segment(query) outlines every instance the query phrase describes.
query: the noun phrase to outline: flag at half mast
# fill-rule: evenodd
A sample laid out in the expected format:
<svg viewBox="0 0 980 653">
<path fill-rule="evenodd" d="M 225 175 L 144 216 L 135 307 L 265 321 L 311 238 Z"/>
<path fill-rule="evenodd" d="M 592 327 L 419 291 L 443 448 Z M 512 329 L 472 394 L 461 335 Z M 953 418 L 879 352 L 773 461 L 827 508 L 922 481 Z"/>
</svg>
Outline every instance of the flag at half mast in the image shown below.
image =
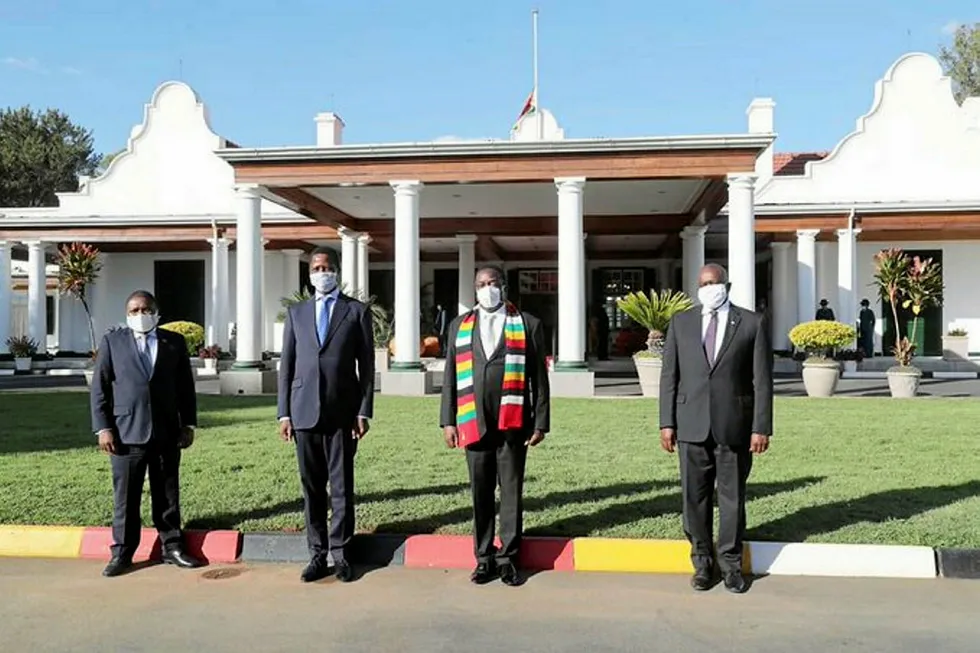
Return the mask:
<svg viewBox="0 0 980 653">
<path fill-rule="evenodd" d="M 526 100 L 521 112 L 512 128 L 512 131 L 516 131 L 525 117 L 529 115 L 534 115 L 537 111 L 537 102 L 536 91 L 532 90 Z"/>
</svg>

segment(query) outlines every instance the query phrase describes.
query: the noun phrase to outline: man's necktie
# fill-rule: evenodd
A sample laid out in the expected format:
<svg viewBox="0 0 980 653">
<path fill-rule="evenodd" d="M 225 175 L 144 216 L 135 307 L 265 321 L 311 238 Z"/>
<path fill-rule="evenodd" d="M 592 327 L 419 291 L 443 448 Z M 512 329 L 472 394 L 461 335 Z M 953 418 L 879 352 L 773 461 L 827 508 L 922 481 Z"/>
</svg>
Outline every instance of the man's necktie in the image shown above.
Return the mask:
<svg viewBox="0 0 980 653">
<path fill-rule="evenodd" d="M 317 330 L 319 342 L 321 346 L 325 343 L 329 329 L 330 315 L 330 309 L 332 301 L 332 297 L 329 296 L 324 298 L 317 322 Z"/>
<path fill-rule="evenodd" d="M 704 340 L 704 345 L 705 353 L 708 363 L 713 366 L 715 361 L 716 343 L 717 336 L 718 318 L 716 311 L 711 311 Z"/>
<path fill-rule="evenodd" d="M 138 339 L 138 348 L 142 365 L 147 376 L 148 377 L 152 377 L 153 367 L 152 355 L 147 338 L 144 336 Z"/>
</svg>

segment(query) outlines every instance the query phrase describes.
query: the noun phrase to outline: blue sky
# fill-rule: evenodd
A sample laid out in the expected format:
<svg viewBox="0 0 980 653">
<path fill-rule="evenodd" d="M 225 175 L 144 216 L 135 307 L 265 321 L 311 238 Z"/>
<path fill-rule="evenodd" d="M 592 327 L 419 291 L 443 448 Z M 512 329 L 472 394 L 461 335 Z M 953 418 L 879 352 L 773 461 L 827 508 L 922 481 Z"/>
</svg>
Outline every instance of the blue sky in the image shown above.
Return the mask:
<svg viewBox="0 0 980 653">
<path fill-rule="evenodd" d="M 447 137 L 506 137 L 531 87 L 531 8 L 539 8 L 541 105 L 553 111 L 569 137 L 664 135 L 743 132 L 746 128 L 744 109 L 755 95 L 775 98 L 779 151 L 828 149 L 849 132 L 873 100 L 873 84 L 899 55 L 912 50 L 935 53 L 955 23 L 980 21 L 977 0 L 781 0 L 701 0 L 693 3 L 656 0 L 497 0 L 493 2 L 425 0 L 283 0 L 279 2 L 212 0 L 0 0 L 0 106 L 58 107 L 94 132 L 98 149 L 111 152 L 124 146 L 131 126 L 142 119 L 142 107 L 160 82 L 180 78 L 193 86 L 208 105 L 216 131 L 245 146 L 312 144 L 315 113 L 336 110 L 346 120 L 345 142 L 405 142 Z"/>
</svg>

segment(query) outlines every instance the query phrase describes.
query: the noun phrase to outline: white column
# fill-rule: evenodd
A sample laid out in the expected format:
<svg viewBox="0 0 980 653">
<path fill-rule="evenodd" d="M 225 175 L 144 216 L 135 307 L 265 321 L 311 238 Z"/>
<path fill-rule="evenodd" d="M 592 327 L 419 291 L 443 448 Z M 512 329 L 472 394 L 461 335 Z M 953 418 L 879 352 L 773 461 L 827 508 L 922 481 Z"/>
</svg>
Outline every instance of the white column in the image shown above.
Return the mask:
<svg viewBox="0 0 980 653">
<path fill-rule="evenodd" d="M 662 259 L 659 263 L 657 271 L 659 278 L 659 283 L 656 289 L 658 291 L 666 289 L 672 289 L 673 283 L 673 261 L 666 259 Z"/>
<path fill-rule="evenodd" d="M 46 285 L 45 244 L 40 241 L 28 241 L 24 243 L 28 249 L 28 335 L 38 343 L 38 349 L 39 353 L 46 351 L 47 343 Z"/>
<path fill-rule="evenodd" d="M 816 304 L 816 240 L 819 230 L 800 230 L 796 231 L 797 241 L 797 296 L 798 302 L 797 323 L 812 321 L 814 317 Z"/>
<path fill-rule="evenodd" d="M 423 184 L 419 181 L 393 181 L 389 183 L 394 190 L 395 208 L 394 228 L 395 236 L 395 353 L 390 367 L 394 370 L 421 370 L 419 355 L 420 344 L 419 225 L 419 194 Z"/>
<path fill-rule="evenodd" d="M 211 273 L 211 298 L 212 314 L 208 345 L 216 344 L 225 352 L 229 347 L 228 327 L 229 319 L 229 275 L 228 262 L 229 242 L 227 238 L 207 239 L 212 246 Z"/>
<path fill-rule="evenodd" d="M 475 304 L 475 289 L 474 285 L 475 267 L 475 245 L 477 238 L 474 234 L 458 234 L 456 238 L 458 245 L 458 314 L 462 314 L 472 309 Z"/>
<path fill-rule="evenodd" d="M 694 225 L 683 228 L 681 234 L 682 244 L 683 290 L 689 297 L 693 298 L 697 296 L 698 280 L 700 272 L 705 262 L 705 238 L 706 226 Z"/>
<path fill-rule="evenodd" d="M 237 188 L 236 230 L 237 234 L 236 265 L 237 283 L 236 310 L 236 341 L 237 345 L 235 366 L 241 368 L 262 368 L 262 340 L 263 336 L 262 297 L 264 290 L 262 268 L 264 254 L 261 233 L 261 198 L 256 188 L 247 186 Z"/>
<path fill-rule="evenodd" d="M 288 297 L 299 291 L 301 287 L 301 282 L 299 278 L 299 265 L 303 251 L 299 249 L 286 249 L 281 251 L 283 258 L 283 289 Z"/>
<path fill-rule="evenodd" d="M 755 280 L 756 258 L 754 218 L 754 186 L 757 176 L 754 172 L 731 174 L 727 177 L 729 191 L 728 250 L 728 270 L 731 287 L 730 296 L 733 304 L 751 310 L 755 310 Z"/>
<path fill-rule="evenodd" d="M 349 229 L 345 228 L 341 228 L 337 231 L 341 238 L 342 251 L 341 252 L 341 283 L 347 293 L 357 297 L 358 282 L 357 275 L 358 266 L 357 253 L 358 246 L 357 241 L 360 234 Z"/>
<path fill-rule="evenodd" d="M 11 334 L 12 308 L 12 269 L 11 242 L 0 240 L 0 353 L 8 353 L 6 342 Z"/>
<path fill-rule="evenodd" d="M 843 229 L 837 231 L 838 243 L 838 308 L 836 315 L 839 322 L 853 326 L 856 325 L 857 306 L 856 287 L 856 239 L 859 229 Z"/>
<path fill-rule="evenodd" d="M 559 307 L 558 358 L 555 368 L 581 369 L 586 367 L 585 358 L 586 311 L 584 304 L 585 295 L 583 290 L 585 270 L 583 230 L 583 192 L 586 178 L 555 178 L 558 195 L 558 292 Z"/>
<path fill-rule="evenodd" d="M 371 237 L 367 234 L 362 234 L 358 237 L 357 244 L 357 289 L 365 302 L 370 298 L 370 287 L 369 282 L 370 262 L 368 245 L 371 243 Z"/>
<path fill-rule="evenodd" d="M 788 333 L 796 323 L 798 314 L 797 301 L 797 289 L 792 282 L 794 276 L 793 271 L 794 264 L 793 259 L 792 243 L 786 242 L 772 242 L 771 246 L 773 259 L 772 279 L 773 277 L 772 300 L 770 308 L 773 347 L 777 350 L 791 350 Z"/>
</svg>

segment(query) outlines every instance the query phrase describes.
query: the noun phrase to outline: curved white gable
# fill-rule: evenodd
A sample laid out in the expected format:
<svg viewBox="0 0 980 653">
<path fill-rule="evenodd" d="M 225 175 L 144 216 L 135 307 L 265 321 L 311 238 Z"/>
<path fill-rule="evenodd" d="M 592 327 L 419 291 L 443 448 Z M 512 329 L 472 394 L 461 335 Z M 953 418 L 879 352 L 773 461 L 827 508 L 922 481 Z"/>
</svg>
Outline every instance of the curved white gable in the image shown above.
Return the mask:
<svg viewBox="0 0 980 653">
<path fill-rule="evenodd" d="M 855 131 L 845 137 L 825 159 L 808 163 L 801 177 L 776 177 L 759 192 L 756 205 L 815 204 L 844 204 L 858 202 L 980 202 L 980 99 L 972 98 L 961 107 L 954 101 L 950 79 L 944 76 L 939 61 L 927 54 L 913 53 L 902 56 L 876 84 L 873 104 L 869 112 L 858 119 Z"/>
<path fill-rule="evenodd" d="M 113 160 L 103 175 L 83 181 L 79 192 L 59 194 L 61 215 L 132 216 L 135 222 L 142 216 L 200 216 L 229 215 L 234 213 L 234 172 L 230 165 L 214 153 L 226 144 L 210 127 L 207 108 L 192 88 L 184 83 L 169 80 L 157 88 L 149 104 L 145 105 L 143 123 L 133 127 L 125 151 Z M 270 203 L 264 209 L 281 214 L 289 211 Z"/>
</svg>

